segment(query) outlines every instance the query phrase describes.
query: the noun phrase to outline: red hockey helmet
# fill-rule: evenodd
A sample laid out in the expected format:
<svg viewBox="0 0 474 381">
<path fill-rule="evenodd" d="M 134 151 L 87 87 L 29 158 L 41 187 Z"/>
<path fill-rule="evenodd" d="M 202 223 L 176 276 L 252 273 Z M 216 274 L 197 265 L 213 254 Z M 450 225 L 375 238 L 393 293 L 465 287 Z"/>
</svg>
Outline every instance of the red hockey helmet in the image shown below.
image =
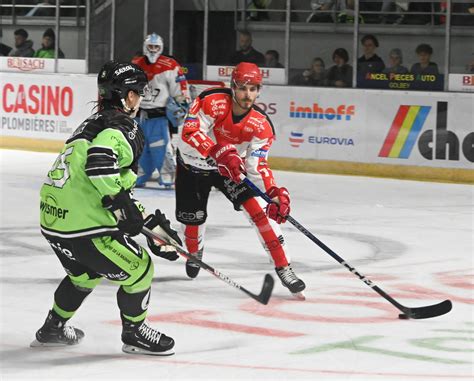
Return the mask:
<svg viewBox="0 0 474 381">
<path fill-rule="evenodd" d="M 262 76 L 258 66 L 252 63 L 242 62 L 236 65 L 232 73 L 231 80 L 232 84 L 236 84 L 243 85 L 250 84 L 260 86 L 262 82 Z"/>
</svg>

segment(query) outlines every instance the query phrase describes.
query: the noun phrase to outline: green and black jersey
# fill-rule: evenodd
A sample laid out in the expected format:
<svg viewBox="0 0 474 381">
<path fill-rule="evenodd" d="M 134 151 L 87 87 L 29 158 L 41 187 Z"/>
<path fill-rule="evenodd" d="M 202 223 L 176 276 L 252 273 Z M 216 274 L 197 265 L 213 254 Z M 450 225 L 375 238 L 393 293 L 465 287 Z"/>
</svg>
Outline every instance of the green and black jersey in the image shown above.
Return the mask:
<svg viewBox="0 0 474 381">
<path fill-rule="evenodd" d="M 138 160 L 143 150 L 144 144 L 143 132 L 136 122 L 117 108 L 96 113 L 83 122 L 67 141 L 48 174 L 45 182 L 41 189 L 40 218 L 41 228 L 44 233 L 65 238 L 107 235 L 118 230 L 115 218 L 112 213 L 102 207 L 102 197 L 117 194 L 123 189 L 133 188 L 137 176 Z"/>
</svg>

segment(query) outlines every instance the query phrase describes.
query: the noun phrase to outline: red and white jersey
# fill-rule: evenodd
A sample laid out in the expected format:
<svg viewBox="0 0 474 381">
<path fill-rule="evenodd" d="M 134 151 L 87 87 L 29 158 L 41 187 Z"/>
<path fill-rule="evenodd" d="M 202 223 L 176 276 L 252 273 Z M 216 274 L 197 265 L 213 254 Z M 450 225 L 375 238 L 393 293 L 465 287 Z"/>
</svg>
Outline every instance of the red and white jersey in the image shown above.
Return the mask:
<svg viewBox="0 0 474 381">
<path fill-rule="evenodd" d="M 165 108 L 169 97 L 175 98 L 179 104 L 185 101 L 190 102 L 186 80 L 182 68 L 175 59 L 161 54 L 155 63 L 150 63 L 145 56 L 141 56 L 131 61 L 143 69 L 147 75 L 149 83 L 150 91 L 148 95 L 142 100 L 140 107 L 143 109 L 148 109 Z"/>
<path fill-rule="evenodd" d="M 232 116 L 232 106 L 233 102 L 231 88 L 214 88 L 202 92 L 193 102 L 183 125 L 180 129 L 178 147 L 181 157 L 186 165 L 202 170 L 218 170 L 212 160 L 207 160 L 210 148 L 217 143 L 222 145 L 233 144 L 244 162 L 248 178 L 261 189 L 266 191 L 275 184 L 272 172 L 268 166 L 267 160 L 268 152 L 275 138 L 273 125 L 270 119 L 262 109 L 255 105 L 244 115 L 240 117 Z"/>
</svg>

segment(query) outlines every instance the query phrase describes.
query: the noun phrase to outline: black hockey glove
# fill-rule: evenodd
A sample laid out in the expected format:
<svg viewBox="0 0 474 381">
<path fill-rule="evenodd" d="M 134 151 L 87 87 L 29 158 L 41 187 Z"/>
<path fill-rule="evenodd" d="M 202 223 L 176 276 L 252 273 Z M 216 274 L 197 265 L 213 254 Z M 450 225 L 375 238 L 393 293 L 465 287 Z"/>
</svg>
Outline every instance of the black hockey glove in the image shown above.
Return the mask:
<svg viewBox="0 0 474 381">
<path fill-rule="evenodd" d="M 134 236 L 140 233 L 144 225 L 144 221 L 142 211 L 139 206 L 133 198 L 129 190 L 123 190 L 116 194 L 113 198 L 109 196 L 105 196 L 102 200 L 103 207 L 113 213 L 117 221 L 117 227 L 123 232 L 131 236 Z"/>
<path fill-rule="evenodd" d="M 182 246 L 182 242 L 175 230 L 170 227 L 170 222 L 162 212 L 157 209 L 154 214 L 149 215 L 145 220 L 144 226 L 151 230 L 163 239 L 163 241 L 170 243 L 169 245 L 160 245 L 151 238 L 147 236 L 147 242 L 150 249 L 154 254 L 171 261 L 175 261 L 179 256 L 174 246 L 172 245 L 177 245 Z"/>
</svg>

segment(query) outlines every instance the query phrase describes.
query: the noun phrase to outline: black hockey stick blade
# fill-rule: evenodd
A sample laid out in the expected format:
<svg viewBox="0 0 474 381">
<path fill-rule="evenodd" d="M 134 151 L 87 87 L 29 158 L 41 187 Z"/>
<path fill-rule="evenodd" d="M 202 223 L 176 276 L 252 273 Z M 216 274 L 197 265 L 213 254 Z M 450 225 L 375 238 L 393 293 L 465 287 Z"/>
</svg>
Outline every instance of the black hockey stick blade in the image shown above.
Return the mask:
<svg viewBox="0 0 474 381">
<path fill-rule="evenodd" d="M 237 283 L 227 276 L 211 266 L 188 253 L 188 252 L 177 243 L 168 241 L 144 226 L 141 232 L 145 235 L 162 244 L 166 244 L 174 246 L 178 254 L 195 263 L 208 272 L 229 285 L 240 290 L 255 300 L 265 305 L 268 303 L 272 293 L 274 285 L 274 279 L 270 274 L 266 274 L 264 280 L 261 292 L 258 295 L 251 292 L 244 287 Z"/>
<path fill-rule="evenodd" d="M 440 316 L 445 314 L 451 311 L 452 307 L 452 303 L 449 299 L 434 305 L 419 307 L 409 308 L 403 309 L 404 315 L 407 317 L 400 317 L 403 319 L 425 319 Z"/>
<path fill-rule="evenodd" d="M 272 293 L 274 286 L 274 279 L 270 274 L 266 274 L 264 280 L 261 292 L 260 293 L 260 294 L 254 299 L 261 303 L 265 305 L 267 305 L 272 294 Z"/>
</svg>

